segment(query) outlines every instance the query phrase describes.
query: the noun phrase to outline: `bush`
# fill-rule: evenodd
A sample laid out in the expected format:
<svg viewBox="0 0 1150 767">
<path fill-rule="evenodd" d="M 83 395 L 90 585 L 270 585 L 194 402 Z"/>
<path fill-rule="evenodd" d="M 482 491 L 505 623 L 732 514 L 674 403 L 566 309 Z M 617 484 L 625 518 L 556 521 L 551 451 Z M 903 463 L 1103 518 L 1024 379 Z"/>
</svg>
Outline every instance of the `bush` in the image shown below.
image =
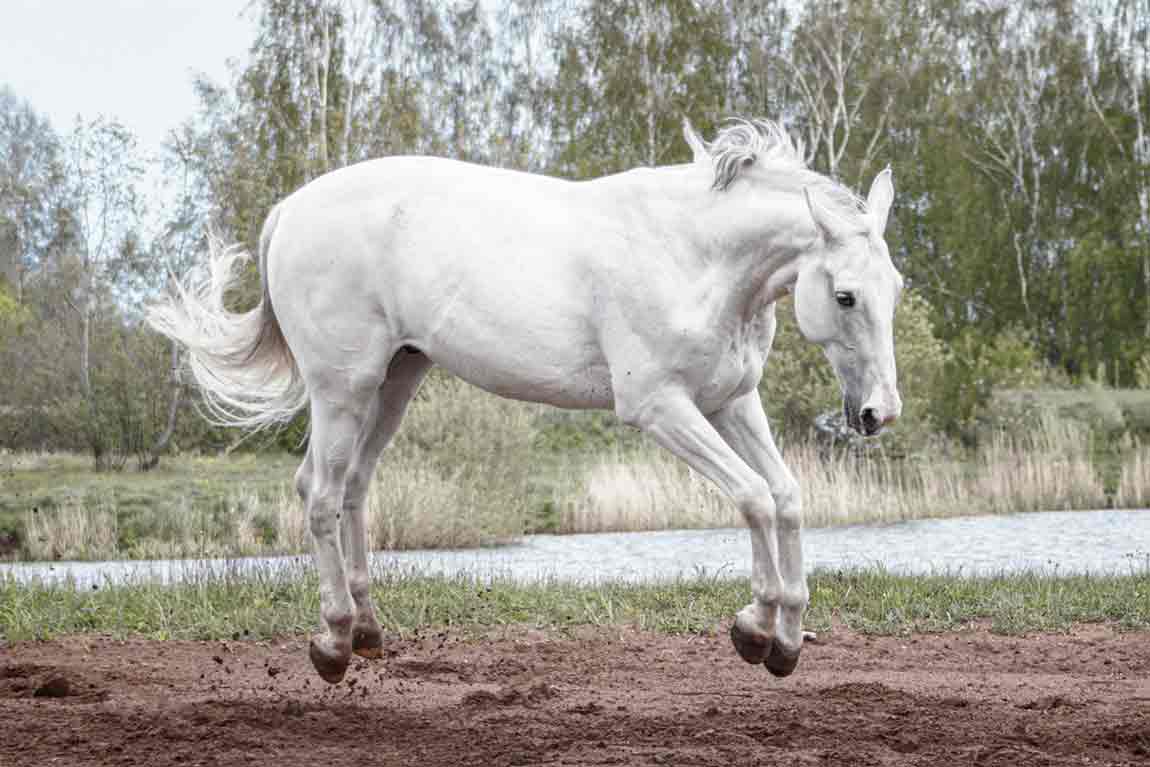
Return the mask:
<svg viewBox="0 0 1150 767">
<path fill-rule="evenodd" d="M 1073 389 L 1013 389 L 1001 391 L 995 394 L 987 422 L 995 428 L 1032 428 L 1039 418 L 1053 416 L 1057 419 L 1076 423 L 1088 430 L 1101 441 L 1114 444 L 1125 434 L 1143 442 L 1150 441 L 1150 390 L 1114 390 L 1093 384 L 1085 387 Z"/>
<path fill-rule="evenodd" d="M 992 422 L 992 398 L 997 389 L 1032 388 L 1043 381 L 1045 368 L 1034 345 L 1023 330 L 1009 328 L 987 340 L 974 330 L 965 331 L 949 345 L 934 403 L 936 410 L 935 422 L 941 430 L 968 443 L 976 442 L 979 434 Z"/>
</svg>

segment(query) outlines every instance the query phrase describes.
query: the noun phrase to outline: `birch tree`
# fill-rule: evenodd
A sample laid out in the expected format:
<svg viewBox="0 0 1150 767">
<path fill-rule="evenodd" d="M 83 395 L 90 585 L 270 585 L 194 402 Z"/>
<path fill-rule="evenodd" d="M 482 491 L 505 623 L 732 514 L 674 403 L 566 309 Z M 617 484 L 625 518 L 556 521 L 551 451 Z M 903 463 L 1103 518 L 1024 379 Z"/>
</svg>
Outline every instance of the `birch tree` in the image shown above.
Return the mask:
<svg viewBox="0 0 1150 767">
<path fill-rule="evenodd" d="M 1093 68 L 1084 76 L 1083 86 L 1094 115 L 1129 166 L 1131 180 L 1137 205 L 1137 248 L 1140 254 L 1142 280 L 1145 300 L 1143 335 L 1150 340 L 1150 128 L 1146 111 L 1150 106 L 1150 3 L 1146 0 L 1100 0 L 1086 5 L 1088 18 L 1094 25 Z M 1124 129 L 1123 123 L 1133 127 Z"/>
<path fill-rule="evenodd" d="M 65 143 L 65 166 L 76 223 L 74 265 L 77 270 L 76 287 L 65 300 L 77 317 L 79 324 L 79 357 L 77 364 L 79 386 L 86 410 L 85 424 L 96 465 L 102 469 L 106 442 L 99 425 L 99 405 L 92 382 L 92 351 L 93 327 L 98 318 L 103 297 L 115 293 L 114 279 L 119 261 L 126 255 L 125 244 L 131 242 L 132 230 L 138 223 L 143 208 L 137 189 L 144 173 L 134 135 L 119 123 L 100 118 L 90 121 L 77 120 Z"/>
<path fill-rule="evenodd" d="M 894 91 L 883 87 L 883 81 L 871 66 L 875 50 L 882 50 L 884 41 L 872 33 L 876 19 L 859 10 L 860 4 L 834 0 L 819 0 L 808 4 L 804 17 L 795 32 L 791 55 L 785 60 L 790 84 L 795 95 L 808 161 L 834 178 L 842 178 L 846 160 L 853 159 L 857 171 L 854 186 L 859 187 L 882 148 L 894 99 Z"/>
<path fill-rule="evenodd" d="M 15 304 L 23 304 L 28 283 L 48 256 L 48 252 L 60 238 L 61 209 L 66 203 L 66 198 L 59 140 L 47 120 L 8 89 L 0 88 L 0 282 L 7 282 Z"/>
</svg>

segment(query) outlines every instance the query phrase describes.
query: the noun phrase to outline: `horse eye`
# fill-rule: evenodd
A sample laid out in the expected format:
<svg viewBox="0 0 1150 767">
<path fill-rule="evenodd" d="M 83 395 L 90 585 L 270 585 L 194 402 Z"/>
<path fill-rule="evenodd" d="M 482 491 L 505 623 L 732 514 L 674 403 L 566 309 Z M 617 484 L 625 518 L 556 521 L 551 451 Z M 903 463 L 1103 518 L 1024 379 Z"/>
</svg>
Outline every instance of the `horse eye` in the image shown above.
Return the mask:
<svg viewBox="0 0 1150 767">
<path fill-rule="evenodd" d="M 845 291 L 836 291 L 835 296 L 837 303 L 844 308 L 852 308 L 855 304 L 855 298 L 853 293 Z"/>
</svg>

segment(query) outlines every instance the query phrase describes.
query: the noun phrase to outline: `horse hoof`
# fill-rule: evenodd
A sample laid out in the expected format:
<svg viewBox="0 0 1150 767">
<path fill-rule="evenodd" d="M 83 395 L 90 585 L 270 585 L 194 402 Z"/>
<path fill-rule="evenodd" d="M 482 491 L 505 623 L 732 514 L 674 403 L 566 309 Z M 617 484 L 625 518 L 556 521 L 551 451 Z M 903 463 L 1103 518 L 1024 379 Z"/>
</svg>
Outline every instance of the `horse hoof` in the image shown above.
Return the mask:
<svg viewBox="0 0 1150 767">
<path fill-rule="evenodd" d="M 748 663 L 757 665 L 765 662 L 772 647 L 772 639 L 751 634 L 740 629 L 737 622 L 731 626 L 730 633 L 731 640 L 740 657 Z"/>
<path fill-rule="evenodd" d="M 339 656 L 333 656 L 323 649 L 319 641 L 313 638 L 309 645 L 309 656 L 314 668 L 322 679 L 329 684 L 336 684 L 342 681 L 350 662 L 350 658 Z"/>
<path fill-rule="evenodd" d="M 383 656 L 383 640 L 382 633 L 378 627 L 363 629 L 356 629 L 353 633 L 353 651 L 356 655 L 368 659 L 377 659 Z"/>
<path fill-rule="evenodd" d="M 785 651 L 776 640 L 771 646 L 769 655 L 765 659 L 764 664 L 768 671 L 773 675 L 780 678 L 789 676 L 796 669 L 802 649 L 791 652 Z"/>
</svg>

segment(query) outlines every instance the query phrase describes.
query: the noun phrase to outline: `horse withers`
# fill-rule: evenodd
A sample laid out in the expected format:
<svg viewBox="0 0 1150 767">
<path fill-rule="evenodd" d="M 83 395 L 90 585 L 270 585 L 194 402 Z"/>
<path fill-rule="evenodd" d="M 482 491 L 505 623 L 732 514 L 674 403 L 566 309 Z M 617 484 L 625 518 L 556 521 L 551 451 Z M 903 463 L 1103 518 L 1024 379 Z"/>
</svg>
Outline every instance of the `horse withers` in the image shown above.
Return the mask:
<svg viewBox="0 0 1150 767">
<path fill-rule="evenodd" d="M 295 483 L 306 507 L 320 579 L 322 631 L 310 643 L 310 658 L 323 680 L 340 682 L 353 654 L 377 658 L 383 640 L 370 595 L 364 501 L 376 464 L 424 377 L 433 365 L 497 395 L 569 408 L 609 408 L 715 483 L 737 505 L 750 528 L 753 552 L 752 603 L 737 614 L 730 635 L 741 657 L 783 677 L 795 669 L 803 641 L 802 616 L 809 597 L 802 565 L 800 492 L 773 439 L 757 389 L 775 332 L 775 301 L 792 292 L 800 332 L 823 348 L 841 383 L 848 423 L 863 434 L 875 434 L 900 414 L 891 324 L 902 285 L 882 236 L 894 194 L 889 169 L 877 174 L 865 203 L 840 184 L 805 167 L 800 151 L 777 124 L 736 120 L 707 144 L 685 124 L 694 162 L 576 182 L 428 157 L 395 157 L 364 162 L 322 175 L 274 207 L 259 239 L 262 302 L 248 313 L 229 312 L 223 297 L 238 278 L 242 251 L 213 245 L 209 259 L 148 312 L 151 326 L 184 345 L 207 406 L 220 423 L 255 429 L 285 421 L 309 406 L 311 437 Z"/>
</svg>

